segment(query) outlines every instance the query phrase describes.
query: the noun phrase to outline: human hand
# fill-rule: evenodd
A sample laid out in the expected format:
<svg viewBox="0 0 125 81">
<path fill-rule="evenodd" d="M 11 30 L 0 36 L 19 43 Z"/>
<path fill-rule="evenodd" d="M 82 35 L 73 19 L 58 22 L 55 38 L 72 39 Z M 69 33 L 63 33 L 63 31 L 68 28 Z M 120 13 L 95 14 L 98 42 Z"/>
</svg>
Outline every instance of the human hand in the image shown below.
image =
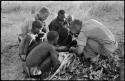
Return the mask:
<svg viewBox="0 0 125 81">
<path fill-rule="evenodd" d="M 71 47 L 69 50 L 69 52 L 73 52 L 76 53 L 76 48 L 75 47 Z"/>
</svg>

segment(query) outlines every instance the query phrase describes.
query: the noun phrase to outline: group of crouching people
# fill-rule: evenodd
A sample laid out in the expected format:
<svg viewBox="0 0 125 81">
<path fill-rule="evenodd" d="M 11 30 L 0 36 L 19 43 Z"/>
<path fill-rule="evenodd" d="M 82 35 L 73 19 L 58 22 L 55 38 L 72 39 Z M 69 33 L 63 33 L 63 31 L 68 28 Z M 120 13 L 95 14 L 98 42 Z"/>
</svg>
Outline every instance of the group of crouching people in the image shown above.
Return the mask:
<svg viewBox="0 0 125 81">
<path fill-rule="evenodd" d="M 22 32 L 19 36 L 18 38 L 20 43 L 19 48 L 19 55 L 22 61 L 25 62 L 25 67 L 27 71 L 28 75 L 33 76 L 31 77 L 43 74 L 44 72 L 52 67 L 54 72 L 59 67 L 61 63 L 60 62 L 58 59 L 59 53 L 57 52 L 62 51 L 71 51 L 75 53 L 77 55 L 82 58 L 87 59 L 93 62 L 96 61 L 99 54 L 110 55 L 114 52 L 117 47 L 117 43 L 114 36 L 110 30 L 101 23 L 96 20 L 92 19 L 82 22 L 81 20 L 77 19 L 72 19 L 74 18 L 70 15 L 66 17 L 66 14 L 64 10 L 59 10 L 58 12 L 58 16 L 53 20 L 50 23 L 47 28 L 46 25 L 45 20 L 49 17 L 50 13 L 49 9 L 45 7 L 44 7 L 40 9 L 40 10 L 35 16 L 35 17 L 30 19 L 26 21 L 25 22 L 22 27 Z"/>
</svg>

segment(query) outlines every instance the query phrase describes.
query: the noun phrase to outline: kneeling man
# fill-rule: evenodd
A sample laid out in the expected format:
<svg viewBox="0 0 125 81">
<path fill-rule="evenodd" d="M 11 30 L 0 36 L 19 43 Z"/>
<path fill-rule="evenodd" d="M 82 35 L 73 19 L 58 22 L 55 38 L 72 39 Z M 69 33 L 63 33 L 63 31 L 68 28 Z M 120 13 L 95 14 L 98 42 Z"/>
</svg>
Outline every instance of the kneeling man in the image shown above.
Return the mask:
<svg viewBox="0 0 125 81">
<path fill-rule="evenodd" d="M 92 60 L 90 61 L 96 61 L 96 56 L 100 54 L 109 55 L 113 53 L 111 52 L 114 52 L 118 45 L 113 34 L 112 33 L 108 28 L 101 23 L 96 20 L 92 19 L 89 20 L 83 23 L 82 21 L 78 20 L 74 20 L 71 24 L 69 28 L 70 28 L 71 32 L 75 34 L 78 33 L 79 33 L 77 40 L 78 47 L 73 49 L 75 53 L 76 52 L 78 55 L 82 56 L 83 54 L 85 58 L 88 58 Z"/>
</svg>

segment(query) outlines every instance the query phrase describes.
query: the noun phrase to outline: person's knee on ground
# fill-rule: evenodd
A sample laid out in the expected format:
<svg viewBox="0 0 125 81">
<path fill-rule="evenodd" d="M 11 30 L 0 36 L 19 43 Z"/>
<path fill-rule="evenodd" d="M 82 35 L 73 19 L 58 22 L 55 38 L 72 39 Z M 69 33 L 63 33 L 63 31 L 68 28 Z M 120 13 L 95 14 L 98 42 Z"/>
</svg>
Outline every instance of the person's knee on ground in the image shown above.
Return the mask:
<svg viewBox="0 0 125 81">
<path fill-rule="evenodd" d="M 92 39 L 88 39 L 87 42 L 91 49 L 92 47 L 93 51 L 96 51 L 94 52 L 99 53 L 100 45 L 98 42 Z"/>
<path fill-rule="evenodd" d="M 40 64 L 40 68 L 43 74 L 45 71 L 46 71 L 50 70 L 52 66 L 52 61 L 50 56 L 48 57 Z"/>
<path fill-rule="evenodd" d="M 100 47 L 99 43 L 94 40 L 90 39 L 89 40 L 88 38 L 87 43 L 84 49 L 84 54 L 85 58 L 90 58 L 91 59 L 95 57 L 99 54 L 100 48 Z"/>
</svg>

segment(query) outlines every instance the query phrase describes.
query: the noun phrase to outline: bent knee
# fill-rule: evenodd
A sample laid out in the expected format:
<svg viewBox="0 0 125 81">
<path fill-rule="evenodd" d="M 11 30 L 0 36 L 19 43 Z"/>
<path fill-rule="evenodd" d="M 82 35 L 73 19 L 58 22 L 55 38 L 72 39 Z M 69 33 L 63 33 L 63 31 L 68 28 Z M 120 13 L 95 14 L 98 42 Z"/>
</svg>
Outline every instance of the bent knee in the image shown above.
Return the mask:
<svg viewBox="0 0 125 81">
<path fill-rule="evenodd" d="M 100 47 L 99 43 L 97 41 L 90 39 L 87 40 L 87 45 L 89 45 L 93 50 L 98 51 Z"/>
<path fill-rule="evenodd" d="M 116 41 L 115 45 L 113 42 L 112 44 L 104 45 L 109 51 L 113 53 L 118 47 L 118 43 Z"/>
</svg>

